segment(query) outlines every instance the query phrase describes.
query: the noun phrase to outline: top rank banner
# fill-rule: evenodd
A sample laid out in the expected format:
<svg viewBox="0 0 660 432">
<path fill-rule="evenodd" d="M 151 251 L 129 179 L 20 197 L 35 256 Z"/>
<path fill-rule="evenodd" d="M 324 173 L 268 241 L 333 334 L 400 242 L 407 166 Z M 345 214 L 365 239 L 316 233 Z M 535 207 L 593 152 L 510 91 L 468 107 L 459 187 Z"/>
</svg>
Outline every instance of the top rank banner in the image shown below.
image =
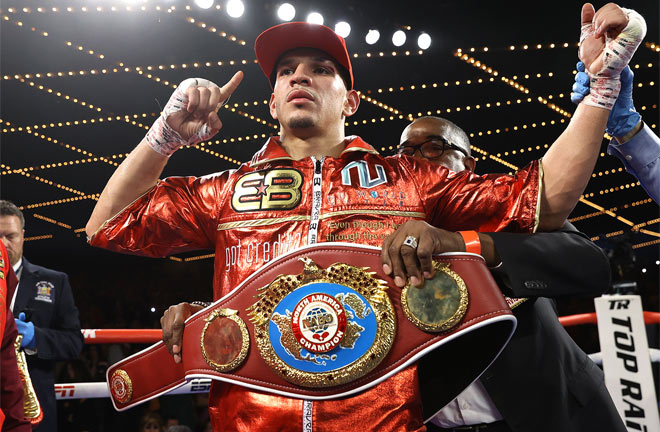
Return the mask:
<svg viewBox="0 0 660 432">
<path fill-rule="evenodd" d="M 640 295 L 605 295 L 595 299 L 599 335 L 606 385 L 629 432 L 638 431 L 649 432 L 660 431 L 660 423 L 651 367 L 648 343 L 644 323 Z"/>
</svg>

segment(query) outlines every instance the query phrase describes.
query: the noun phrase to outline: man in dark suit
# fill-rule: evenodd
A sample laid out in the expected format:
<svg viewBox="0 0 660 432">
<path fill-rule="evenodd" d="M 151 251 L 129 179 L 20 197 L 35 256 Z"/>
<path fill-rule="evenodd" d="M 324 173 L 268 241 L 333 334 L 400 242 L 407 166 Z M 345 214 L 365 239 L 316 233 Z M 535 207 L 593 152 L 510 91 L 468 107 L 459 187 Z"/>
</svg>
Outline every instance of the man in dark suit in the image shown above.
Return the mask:
<svg viewBox="0 0 660 432">
<path fill-rule="evenodd" d="M 78 357 L 83 345 L 83 339 L 80 329 L 78 310 L 75 305 L 67 274 L 31 264 L 23 255 L 24 228 L 25 222 L 22 212 L 12 203 L 7 201 L 0 201 L 0 237 L 8 251 L 10 262 L 20 281 L 16 293 L 10 301 L 12 310 L 17 319 L 18 332 L 23 335 L 21 346 L 27 355 L 28 369 L 44 415 L 43 419 L 35 431 L 57 431 L 56 400 L 54 390 L 54 366 L 56 361 L 74 359 Z"/>
<path fill-rule="evenodd" d="M 558 321 L 554 301 L 548 297 L 571 295 L 599 295 L 611 285 L 608 259 L 588 238 L 567 222 L 559 232 L 533 234 L 477 233 L 484 254 L 505 296 L 527 299 L 517 304 L 513 311 L 518 320 L 517 330 L 502 354 L 478 380 L 436 415 L 429 426 L 429 431 L 477 431 L 552 432 L 627 431 L 605 386 L 602 372 L 574 342 Z M 469 138 L 461 129 L 450 121 L 436 117 L 425 117 L 416 120 L 405 129 L 401 137 L 399 153 L 432 160 L 457 172 L 474 170 L 475 160 L 470 154 Z M 410 221 L 391 236 L 411 236 L 419 239 L 418 249 L 402 248 L 400 256 L 387 256 L 387 239 L 384 248 L 384 262 L 392 268 L 393 273 L 418 285 L 423 282 L 425 272 L 433 272 L 427 265 L 428 256 L 421 256 L 438 244 L 463 244 L 464 240 L 459 234 L 432 227 L 420 221 Z"/>
</svg>

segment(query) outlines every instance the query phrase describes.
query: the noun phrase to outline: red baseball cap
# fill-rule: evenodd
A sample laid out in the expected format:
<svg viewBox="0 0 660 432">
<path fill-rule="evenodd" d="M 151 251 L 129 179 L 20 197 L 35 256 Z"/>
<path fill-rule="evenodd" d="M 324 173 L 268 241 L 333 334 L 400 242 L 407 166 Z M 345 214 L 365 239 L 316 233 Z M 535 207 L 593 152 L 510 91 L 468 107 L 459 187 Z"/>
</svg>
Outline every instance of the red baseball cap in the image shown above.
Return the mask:
<svg viewBox="0 0 660 432">
<path fill-rule="evenodd" d="M 346 74 L 342 74 L 347 81 L 348 89 L 353 89 L 353 74 L 350 59 L 344 39 L 326 26 L 304 22 L 292 22 L 277 25 L 266 30 L 259 35 L 255 42 L 255 53 L 261 68 L 273 86 L 271 79 L 273 71 L 280 57 L 289 50 L 300 48 L 314 48 L 325 52 L 345 69 Z"/>
</svg>

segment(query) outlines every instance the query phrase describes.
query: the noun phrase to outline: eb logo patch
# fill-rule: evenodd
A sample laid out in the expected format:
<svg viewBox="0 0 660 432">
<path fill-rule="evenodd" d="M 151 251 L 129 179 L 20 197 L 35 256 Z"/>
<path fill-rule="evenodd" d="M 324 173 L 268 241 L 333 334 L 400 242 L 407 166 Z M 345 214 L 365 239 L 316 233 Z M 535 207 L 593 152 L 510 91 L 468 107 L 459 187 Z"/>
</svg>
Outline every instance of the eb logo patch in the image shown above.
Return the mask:
<svg viewBox="0 0 660 432">
<path fill-rule="evenodd" d="M 295 169 L 275 169 L 273 170 L 249 173 L 241 177 L 235 185 L 231 203 L 234 210 L 238 212 L 265 210 L 289 210 L 297 207 L 301 199 L 301 188 L 303 184 L 303 175 Z"/>
</svg>

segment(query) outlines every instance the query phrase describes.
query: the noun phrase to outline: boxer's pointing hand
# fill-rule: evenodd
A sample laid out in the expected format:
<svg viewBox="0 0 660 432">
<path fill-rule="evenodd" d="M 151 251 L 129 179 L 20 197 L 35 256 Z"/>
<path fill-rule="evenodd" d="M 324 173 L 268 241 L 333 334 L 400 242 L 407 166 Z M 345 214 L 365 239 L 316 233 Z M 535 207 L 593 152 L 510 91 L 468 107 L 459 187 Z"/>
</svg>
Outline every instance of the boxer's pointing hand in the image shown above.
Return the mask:
<svg viewBox="0 0 660 432">
<path fill-rule="evenodd" d="M 168 157 L 182 146 L 190 146 L 212 138 L 223 126 L 216 112 L 236 89 L 242 80 L 243 74 L 240 70 L 221 88 L 212 82 L 201 78 L 191 78 L 183 81 L 173 93 L 165 106 L 161 115 L 152 126 L 144 138 L 154 151 Z"/>
<path fill-rule="evenodd" d="M 239 71 L 221 88 L 210 81 L 198 78 L 184 81 L 181 85 L 183 93 L 181 104 L 177 104 L 177 109 L 169 113 L 166 118 L 169 126 L 187 141 L 196 134 L 204 125 L 208 125 L 209 133 L 212 137 L 221 129 L 222 125 L 217 112 L 239 85 L 243 78 L 243 73 Z"/>
</svg>

